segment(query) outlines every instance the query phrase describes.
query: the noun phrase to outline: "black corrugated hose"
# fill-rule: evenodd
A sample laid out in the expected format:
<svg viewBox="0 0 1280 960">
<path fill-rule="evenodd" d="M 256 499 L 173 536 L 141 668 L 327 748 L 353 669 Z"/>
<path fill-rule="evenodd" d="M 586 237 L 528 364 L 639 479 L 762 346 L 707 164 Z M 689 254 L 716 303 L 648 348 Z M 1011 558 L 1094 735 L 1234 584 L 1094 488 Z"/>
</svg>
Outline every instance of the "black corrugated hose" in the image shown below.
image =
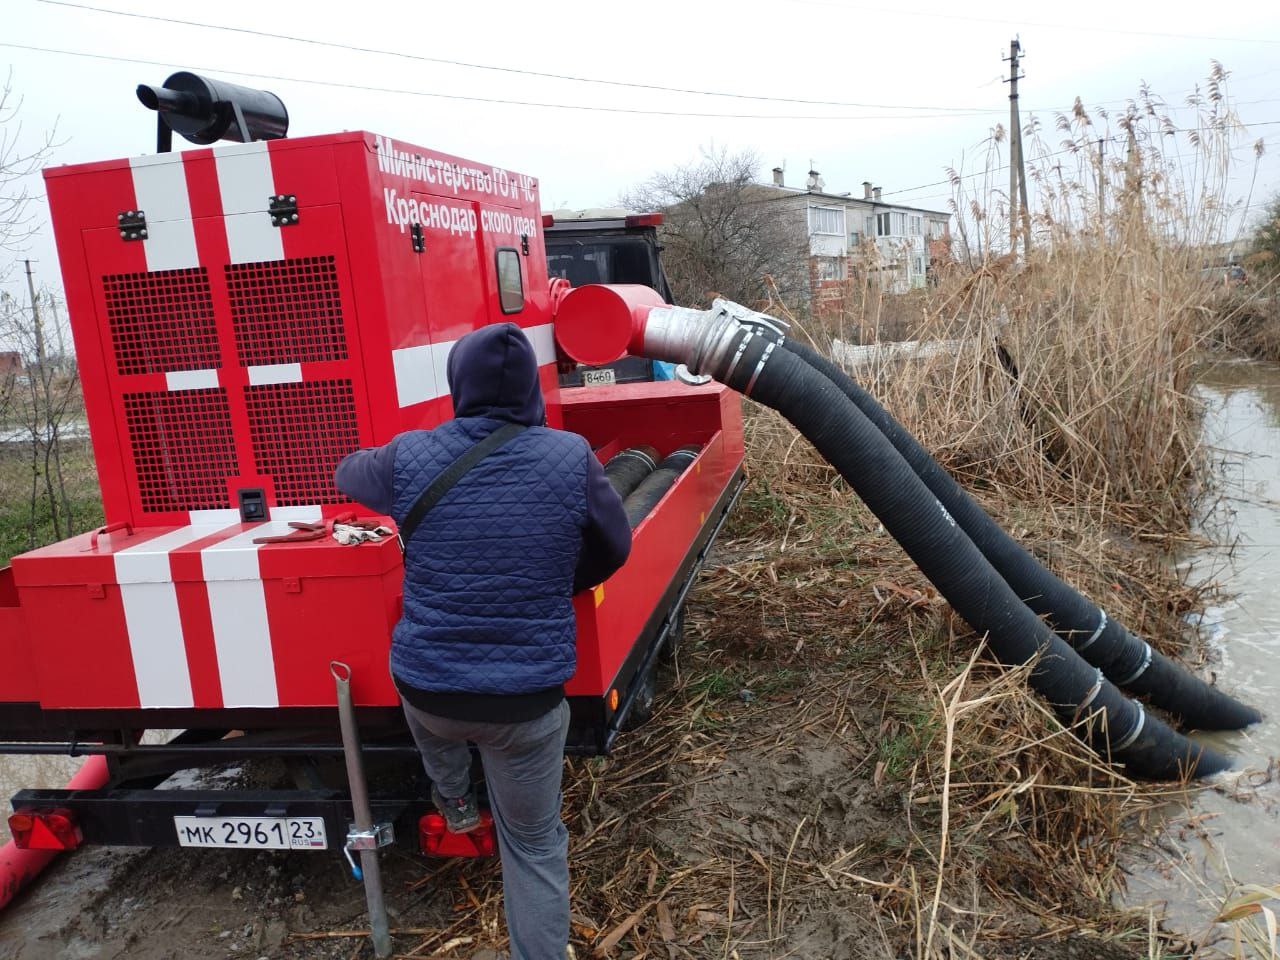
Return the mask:
<svg viewBox="0 0 1280 960">
<path fill-rule="evenodd" d="M 1185 775 L 1203 776 L 1229 768 L 1226 757 L 1185 737 L 1126 697 L 1057 635 L 1016 594 L 875 424 L 828 378 L 788 350 L 744 327 L 739 329 L 712 369 L 700 370 L 784 414 L 843 476 L 951 605 L 977 631 L 985 636 L 996 657 L 1008 666 L 1036 661 L 1029 682 L 1067 725 L 1090 716 L 1092 745 L 1104 757 L 1124 763 L 1133 774 L 1152 779 L 1176 779 Z"/>
<path fill-rule="evenodd" d="M 1261 720 L 1261 714 L 1200 679 L 1175 662 L 1163 656 L 1042 565 L 983 510 L 892 415 L 833 362 L 796 340 L 784 339 L 781 345 L 832 382 L 879 429 L 1002 577 L 1034 613 L 1047 618 L 1058 634 L 1091 664 L 1102 669 L 1106 678 L 1177 716 L 1188 726 L 1200 729 L 1239 729 Z"/>
<path fill-rule="evenodd" d="M 624 501 L 624 507 L 631 529 L 636 528 L 694 460 L 701 448 L 697 446 L 685 446 L 678 449 L 663 459 L 656 469 L 648 475 Z"/>
<path fill-rule="evenodd" d="M 650 445 L 640 445 L 624 449 L 610 458 L 604 468 L 606 478 L 624 501 L 658 465 L 658 451 Z"/>
</svg>

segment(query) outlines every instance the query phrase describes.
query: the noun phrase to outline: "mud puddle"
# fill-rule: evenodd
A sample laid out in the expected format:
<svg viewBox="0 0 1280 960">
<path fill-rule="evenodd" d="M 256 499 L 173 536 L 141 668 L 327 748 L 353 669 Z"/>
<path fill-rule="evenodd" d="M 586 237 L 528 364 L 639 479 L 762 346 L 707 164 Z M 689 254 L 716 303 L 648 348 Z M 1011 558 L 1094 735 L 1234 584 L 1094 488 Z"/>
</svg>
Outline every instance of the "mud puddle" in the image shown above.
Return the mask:
<svg viewBox="0 0 1280 960">
<path fill-rule="evenodd" d="M 1207 405 L 1205 436 L 1220 467 L 1222 497 L 1205 521 L 1204 530 L 1222 545 L 1197 552 L 1186 559 L 1192 581 L 1211 579 L 1220 582 L 1230 599 L 1221 606 L 1208 609 L 1199 624 L 1213 654 L 1208 668 L 1220 685 L 1267 714 L 1263 722 L 1241 733 L 1197 734 L 1236 757 L 1236 771 L 1219 784 L 1196 794 L 1188 803 L 1173 804 L 1159 812 L 1165 826 L 1155 845 L 1131 865 L 1127 904 L 1164 907 L 1167 928 L 1197 940 L 1204 950 L 1197 957 L 1267 955 L 1260 938 L 1238 940 L 1232 926 L 1212 924 L 1226 896 L 1242 884 L 1280 885 L 1280 688 L 1280 365 L 1246 362 L 1217 365 L 1206 372 L 1198 388 Z"/>
</svg>

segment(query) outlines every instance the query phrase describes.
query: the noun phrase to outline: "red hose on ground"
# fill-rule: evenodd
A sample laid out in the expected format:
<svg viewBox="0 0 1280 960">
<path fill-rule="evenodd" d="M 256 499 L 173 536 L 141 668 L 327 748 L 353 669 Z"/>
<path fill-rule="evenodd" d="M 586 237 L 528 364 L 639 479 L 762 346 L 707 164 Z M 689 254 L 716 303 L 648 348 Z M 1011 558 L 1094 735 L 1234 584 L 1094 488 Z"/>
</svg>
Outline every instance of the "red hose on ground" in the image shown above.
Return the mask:
<svg viewBox="0 0 1280 960">
<path fill-rule="evenodd" d="M 53 860 L 58 851 L 42 850 L 20 850 L 11 840 L 0 849 L 0 910 L 4 907 L 34 878 Z M 66 789 L 98 789 L 108 781 L 106 757 L 99 755 L 87 757 L 76 774 L 67 782 Z"/>
</svg>

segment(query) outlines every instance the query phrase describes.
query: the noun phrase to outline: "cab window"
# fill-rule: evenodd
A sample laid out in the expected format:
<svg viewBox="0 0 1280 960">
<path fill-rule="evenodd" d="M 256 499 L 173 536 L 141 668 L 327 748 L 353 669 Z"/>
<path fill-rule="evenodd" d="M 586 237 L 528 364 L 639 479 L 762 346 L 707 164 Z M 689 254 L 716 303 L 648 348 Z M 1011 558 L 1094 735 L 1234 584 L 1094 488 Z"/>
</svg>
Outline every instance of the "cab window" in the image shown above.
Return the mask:
<svg viewBox="0 0 1280 960">
<path fill-rule="evenodd" d="M 497 276 L 501 310 L 503 314 L 512 314 L 522 311 L 524 304 L 523 287 L 519 252 L 512 248 L 500 248 L 496 254 Z"/>
</svg>

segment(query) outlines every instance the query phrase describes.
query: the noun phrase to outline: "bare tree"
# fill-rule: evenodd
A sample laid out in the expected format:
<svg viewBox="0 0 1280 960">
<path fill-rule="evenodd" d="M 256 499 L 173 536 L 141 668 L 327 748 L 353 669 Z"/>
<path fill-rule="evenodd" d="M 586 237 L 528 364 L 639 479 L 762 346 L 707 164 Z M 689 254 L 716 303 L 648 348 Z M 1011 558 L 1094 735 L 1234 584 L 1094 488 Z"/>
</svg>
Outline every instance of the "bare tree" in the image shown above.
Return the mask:
<svg viewBox="0 0 1280 960">
<path fill-rule="evenodd" d="M 30 491 L 27 522 L 30 547 L 40 546 L 44 527 L 58 540 L 76 532 L 77 523 L 68 494 L 64 462 L 66 441 L 84 439 L 83 402 L 75 359 L 59 350 L 52 352 L 43 349 L 46 336 L 57 344 L 65 341 L 64 316 L 54 293 L 41 289 L 30 304 L 23 304 L 7 294 L 0 293 L 0 338 L 16 347 L 23 364 L 20 375 L 14 376 L 8 402 L 10 406 L 0 442 L 25 447 L 30 470 Z"/>
<path fill-rule="evenodd" d="M 64 438 L 68 430 L 83 433 L 83 416 L 80 385 L 74 357 L 64 354 L 64 319 L 53 292 L 35 288 L 28 263 L 27 304 L 7 292 L 0 292 L 0 350 L 17 356 L 7 359 L 0 377 L 0 456 L 11 457 L 23 449 L 30 469 L 30 490 L 26 518 L 29 546 L 37 547 L 49 531 L 56 540 L 70 535 L 75 527 L 63 466 Z M 33 146 L 26 146 L 10 73 L 0 90 L 0 281 L 9 276 L 36 228 L 29 181 L 49 157 L 53 146 L 53 133 L 47 133 Z M 49 350 L 49 343 L 57 344 L 56 352 Z"/>
<path fill-rule="evenodd" d="M 779 296 L 794 306 L 807 300 L 809 287 L 807 230 L 803 215 L 775 191 L 760 186 L 753 176 L 760 163 L 752 154 L 705 149 L 697 162 L 655 175 L 622 197 L 625 206 L 639 211 L 663 211 L 666 220 L 659 231 L 664 264 L 677 304 L 703 307 L 717 295 L 750 305 L 763 304 L 769 299 L 771 281 Z"/>
<path fill-rule="evenodd" d="M 0 90 L 0 254 L 12 255 L 21 251 L 35 231 L 34 216 L 30 209 L 32 198 L 27 179 L 46 162 L 54 145 L 54 131 L 47 132 L 34 147 L 23 147 L 23 128 L 18 116 L 21 103 L 14 99 L 11 71 Z M 12 270 L 13 262 L 5 255 L 0 261 L 0 280 Z"/>
</svg>

